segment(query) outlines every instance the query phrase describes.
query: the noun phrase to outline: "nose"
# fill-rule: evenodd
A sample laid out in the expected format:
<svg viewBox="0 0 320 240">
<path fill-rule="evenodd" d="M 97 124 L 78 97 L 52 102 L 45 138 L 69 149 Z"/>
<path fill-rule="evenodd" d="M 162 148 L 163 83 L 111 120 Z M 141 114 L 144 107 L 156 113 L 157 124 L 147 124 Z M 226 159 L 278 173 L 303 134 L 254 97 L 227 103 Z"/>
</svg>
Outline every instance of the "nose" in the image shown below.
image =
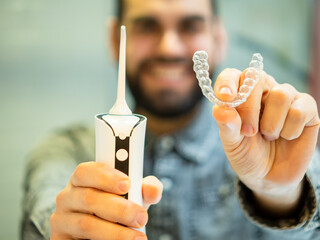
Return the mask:
<svg viewBox="0 0 320 240">
<path fill-rule="evenodd" d="M 185 45 L 183 41 L 179 35 L 179 33 L 173 30 L 169 30 L 163 32 L 159 41 L 158 47 L 157 51 L 159 56 L 167 58 L 177 57 L 181 57 L 184 55 L 185 51 Z"/>
</svg>

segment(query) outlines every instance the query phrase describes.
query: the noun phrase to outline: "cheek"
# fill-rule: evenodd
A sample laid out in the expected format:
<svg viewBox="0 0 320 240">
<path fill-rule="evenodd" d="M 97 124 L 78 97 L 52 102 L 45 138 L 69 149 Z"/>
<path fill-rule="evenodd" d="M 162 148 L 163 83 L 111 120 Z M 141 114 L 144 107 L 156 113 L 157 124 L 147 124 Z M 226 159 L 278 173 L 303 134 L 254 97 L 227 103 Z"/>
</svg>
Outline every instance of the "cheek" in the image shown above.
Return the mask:
<svg viewBox="0 0 320 240">
<path fill-rule="evenodd" d="M 136 73 L 138 67 L 142 61 L 148 58 L 152 55 L 153 44 L 147 41 L 145 41 L 137 39 L 130 39 L 130 44 L 128 40 L 126 51 L 127 67 L 127 71 L 131 73 Z"/>
<path fill-rule="evenodd" d="M 192 57 L 194 53 L 199 50 L 203 50 L 207 52 L 208 54 L 208 60 L 210 67 L 214 67 L 212 66 L 213 62 L 213 59 L 216 57 L 214 56 L 215 50 L 215 46 L 214 41 L 211 37 L 202 35 L 193 38 L 189 40 L 187 44 L 187 48 L 189 49 L 189 55 L 190 53 Z"/>
</svg>

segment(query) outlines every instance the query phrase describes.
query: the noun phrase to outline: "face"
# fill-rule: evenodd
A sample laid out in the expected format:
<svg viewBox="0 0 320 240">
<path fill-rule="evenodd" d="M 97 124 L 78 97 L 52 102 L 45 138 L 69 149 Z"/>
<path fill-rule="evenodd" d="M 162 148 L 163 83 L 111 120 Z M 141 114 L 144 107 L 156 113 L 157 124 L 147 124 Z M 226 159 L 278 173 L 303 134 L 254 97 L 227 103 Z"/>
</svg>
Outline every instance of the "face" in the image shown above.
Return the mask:
<svg viewBox="0 0 320 240">
<path fill-rule="evenodd" d="M 182 115 L 188 112 L 194 108 L 202 97 L 201 91 L 197 83 L 192 67 L 192 57 L 195 51 L 200 50 L 205 50 L 210 54 L 209 63 L 213 68 L 215 52 L 217 49 L 215 42 L 214 25 L 215 23 L 211 7 L 211 2 L 207 0 L 126 0 L 121 24 L 125 25 L 127 30 L 127 80 L 135 98 L 137 106 L 143 108 L 153 114 L 162 117 L 172 117 Z"/>
</svg>

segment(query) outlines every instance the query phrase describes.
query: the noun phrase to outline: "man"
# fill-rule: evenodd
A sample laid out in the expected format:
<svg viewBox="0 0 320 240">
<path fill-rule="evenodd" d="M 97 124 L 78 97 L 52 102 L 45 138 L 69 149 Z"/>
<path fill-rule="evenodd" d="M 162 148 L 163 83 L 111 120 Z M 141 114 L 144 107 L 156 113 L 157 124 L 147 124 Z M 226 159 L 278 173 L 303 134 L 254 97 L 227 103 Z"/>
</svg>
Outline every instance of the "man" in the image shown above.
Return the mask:
<svg viewBox="0 0 320 240">
<path fill-rule="evenodd" d="M 289 84 L 280 85 L 269 75 L 265 73 L 246 102 L 235 109 L 214 106 L 213 113 L 216 123 L 212 120 L 210 103 L 203 102 L 192 68 L 191 57 L 196 50 L 203 49 L 209 53 L 210 67 L 215 65 L 222 59 L 225 41 L 224 30 L 211 9 L 215 7 L 210 0 L 152 0 L 120 0 L 121 8 L 118 21 L 114 22 L 112 29 L 112 42 L 115 57 L 119 52 L 119 25 L 124 24 L 127 28 L 127 79 L 136 101 L 136 112 L 145 115 L 148 119 L 145 159 L 145 175 L 152 175 L 144 179 L 143 188 L 144 208 L 121 197 L 131 186 L 127 176 L 103 164 L 94 162 L 79 163 L 93 160 L 93 132 L 84 128 L 74 128 L 57 135 L 33 154 L 29 167 L 26 199 L 30 202 L 23 235 L 27 236 L 36 230 L 46 238 L 50 237 L 49 216 L 51 212 L 51 239 L 147 239 L 144 234 L 133 229 L 145 226 L 149 218 L 147 233 L 149 239 L 184 239 L 320 239 L 319 209 L 317 199 L 320 194 L 320 177 L 319 157 L 314 154 L 319 125 L 319 120 L 316 103 L 310 95 L 298 92 Z M 222 100 L 233 100 L 245 74 L 235 69 L 225 69 L 218 77 L 214 86 L 215 92 Z M 58 191 L 56 207 L 53 198 Z M 62 183 L 72 173 L 70 180 Z M 39 186 L 47 186 L 41 192 Z M 235 186 L 234 179 L 239 180 Z"/>
</svg>

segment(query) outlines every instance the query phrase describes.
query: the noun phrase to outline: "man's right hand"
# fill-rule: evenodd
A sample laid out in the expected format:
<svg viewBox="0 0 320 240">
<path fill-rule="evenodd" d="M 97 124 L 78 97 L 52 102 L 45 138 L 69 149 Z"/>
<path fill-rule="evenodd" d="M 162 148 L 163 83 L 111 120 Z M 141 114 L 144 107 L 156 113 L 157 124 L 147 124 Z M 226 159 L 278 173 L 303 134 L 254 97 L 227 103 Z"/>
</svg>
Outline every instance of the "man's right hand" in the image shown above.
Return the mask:
<svg viewBox="0 0 320 240">
<path fill-rule="evenodd" d="M 130 228 L 140 228 L 147 224 L 148 217 L 147 210 L 150 205 L 158 203 L 160 201 L 162 193 L 162 184 L 157 178 L 150 176 L 143 179 L 142 191 L 144 202 L 144 208 L 120 196 L 127 193 L 130 188 L 130 181 L 127 175 L 102 163 L 94 162 L 87 162 L 79 165 L 73 173 L 67 186 L 58 195 L 56 201 L 56 210 L 51 217 L 50 221 L 51 225 L 51 240 L 72 239 L 93 239 L 118 240 L 122 239 L 129 240 L 142 240 L 147 238 L 144 234 Z"/>
</svg>

